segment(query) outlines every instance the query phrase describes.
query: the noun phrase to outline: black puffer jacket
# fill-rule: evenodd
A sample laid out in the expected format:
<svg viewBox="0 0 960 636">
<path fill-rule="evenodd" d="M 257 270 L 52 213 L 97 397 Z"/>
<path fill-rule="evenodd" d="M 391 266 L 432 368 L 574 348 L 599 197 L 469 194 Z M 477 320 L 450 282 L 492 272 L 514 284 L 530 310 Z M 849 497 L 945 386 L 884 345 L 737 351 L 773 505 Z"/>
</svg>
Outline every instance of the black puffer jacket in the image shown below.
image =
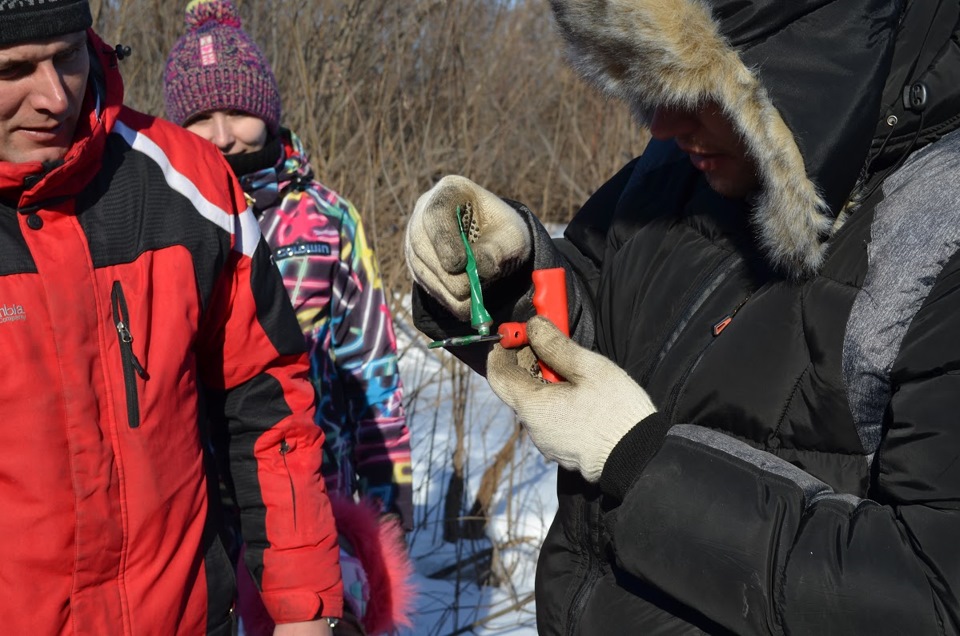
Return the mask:
<svg viewBox="0 0 960 636">
<path fill-rule="evenodd" d="M 561 262 L 578 275 L 572 285 L 575 337 L 613 359 L 647 390 L 660 411 L 635 427 L 612 452 L 598 486 L 561 469 L 558 514 L 540 554 L 537 590 L 538 626 L 542 634 L 781 633 L 953 634 L 960 632 L 960 186 L 960 97 L 960 2 L 946 1 L 623 0 L 604 3 L 554 0 L 554 10 L 579 68 L 603 88 L 628 100 L 642 117 L 660 104 L 716 99 L 728 113 L 760 167 L 761 193 L 745 203 L 716 195 L 673 143 L 656 142 L 599 190 L 569 226 L 565 240 L 551 246 L 530 214 L 537 241 L 534 268 Z M 456 331 L 435 304 L 417 290 L 418 324 L 429 333 Z M 498 308 L 522 319 L 530 310 L 524 297 Z"/>
</svg>

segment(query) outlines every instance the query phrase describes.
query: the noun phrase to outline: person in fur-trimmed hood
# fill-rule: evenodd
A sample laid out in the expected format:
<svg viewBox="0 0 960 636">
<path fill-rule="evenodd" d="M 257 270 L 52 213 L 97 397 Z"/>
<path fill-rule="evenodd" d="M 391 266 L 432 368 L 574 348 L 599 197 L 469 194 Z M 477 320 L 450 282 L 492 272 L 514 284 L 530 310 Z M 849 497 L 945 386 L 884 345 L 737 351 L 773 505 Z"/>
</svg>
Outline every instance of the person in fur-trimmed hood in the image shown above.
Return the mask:
<svg viewBox="0 0 960 636">
<path fill-rule="evenodd" d="M 406 256 L 413 275 L 416 324 L 432 338 L 469 333 L 469 294 L 455 210 L 465 210 L 487 303 L 496 321 L 528 320 L 529 348 L 463 347 L 451 350 L 483 374 L 500 397 L 515 410 L 540 452 L 559 463 L 558 513 L 540 553 L 537 582 L 537 623 L 541 634 L 794 633 L 960 633 L 960 461 L 960 130 L 960 2 L 896 0 L 735 0 L 552 0 L 553 11 L 576 67 L 601 90 L 626 101 L 653 133 L 649 147 L 590 197 L 560 240 L 552 242 L 531 211 L 460 176 L 447 176 L 418 200 L 406 232 Z M 567 270 L 571 338 L 531 314 L 530 271 L 556 266 Z M 565 379 L 550 385 L 531 375 L 535 355 Z"/>
</svg>

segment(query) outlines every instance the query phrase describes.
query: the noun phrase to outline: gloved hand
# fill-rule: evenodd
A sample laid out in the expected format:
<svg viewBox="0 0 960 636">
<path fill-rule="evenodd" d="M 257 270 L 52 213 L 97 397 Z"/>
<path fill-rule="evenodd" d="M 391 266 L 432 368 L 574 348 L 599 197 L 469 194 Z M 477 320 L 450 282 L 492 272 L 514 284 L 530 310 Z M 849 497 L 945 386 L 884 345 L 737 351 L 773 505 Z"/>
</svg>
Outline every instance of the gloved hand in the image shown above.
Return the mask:
<svg viewBox="0 0 960 636">
<path fill-rule="evenodd" d="M 465 271 L 466 255 L 455 214 L 459 205 L 464 216 L 464 227 L 476 259 L 479 278 L 485 283 L 507 276 L 525 263 L 532 253 L 532 237 L 524 220 L 513 208 L 498 197 L 464 177 L 452 175 L 445 177 L 418 199 L 405 235 L 405 254 L 408 266 L 415 281 L 460 320 L 470 320 L 470 287 Z"/>
<path fill-rule="evenodd" d="M 487 362 L 487 378 L 494 392 L 515 411 L 536 446 L 547 459 L 553 460 L 566 469 L 579 471 L 588 482 L 598 482 L 606 460 L 620 439 L 642 420 L 657 411 L 647 394 L 622 368 L 603 356 L 583 348 L 564 335 L 547 319 L 537 316 L 527 322 L 527 333 L 530 346 L 515 351 L 494 345 Z M 534 375 L 537 369 L 537 357 L 566 380 L 556 384 L 545 383 Z"/>
</svg>

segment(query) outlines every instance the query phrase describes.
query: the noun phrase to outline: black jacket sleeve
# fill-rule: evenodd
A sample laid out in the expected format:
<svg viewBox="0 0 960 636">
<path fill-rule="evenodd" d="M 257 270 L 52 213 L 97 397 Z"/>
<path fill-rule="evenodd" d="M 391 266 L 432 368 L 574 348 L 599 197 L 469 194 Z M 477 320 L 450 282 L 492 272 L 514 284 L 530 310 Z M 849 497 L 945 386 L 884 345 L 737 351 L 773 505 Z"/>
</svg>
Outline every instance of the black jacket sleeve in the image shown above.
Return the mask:
<svg viewBox="0 0 960 636">
<path fill-rule="evenodd" d="M 632 474 L 603 475 L 608 496 L 624 498 L 605 518 L 619 566 L 739 634 L 787 633 L 792 634 L 960 634 L 960 561 L 957 544 L 960 531 L 960 355 L 960 273 L 943 275 L 912 322 L 892 371 L 892 396 L 886 408 L 883 439 L 875 459 L 869 499 L 838 493 L 798 467 L 716 431 L 692 424 L 673 426 L 658 451 Z M 630 448 L 616 448 L 610 460 L 623 469 L 613 456 Z"/>
</svg>

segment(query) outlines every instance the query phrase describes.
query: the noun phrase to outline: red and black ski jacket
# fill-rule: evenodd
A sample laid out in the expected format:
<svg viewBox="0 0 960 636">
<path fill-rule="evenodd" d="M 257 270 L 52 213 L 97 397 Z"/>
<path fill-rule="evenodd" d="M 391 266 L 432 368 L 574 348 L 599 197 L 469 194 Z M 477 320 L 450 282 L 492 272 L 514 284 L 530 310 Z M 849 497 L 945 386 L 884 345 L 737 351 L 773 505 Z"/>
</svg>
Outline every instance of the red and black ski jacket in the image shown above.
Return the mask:
<svg viewBox="0 0 960 636">
<path fill-rule="evenodd" d="M 91 78 L 75 141 L 61 166 L 46 172 L 39 163 L 0 163 L 0 397 L 4 421 L 0 428 L 0 621 L 6 634 L 176 634 L 229 633 L 234 592 L 233 569 L 218 535 L 222 517 L 217 509 L 211 459 L 213 446 L 228 463 L 241 513 L 248 566 L 261 586 L 266 606 L 278 623 L 340 615 L 342 602 L 336 535 L 320 471 L 323 432 L 314 423 L 315 393 L 308 379 L 303 340 L 283 286 L 238 184 L 216 148 L 180 127 L 124 108 L 122 84 L 113 51 L 90 31 Z"/>
</svg>

